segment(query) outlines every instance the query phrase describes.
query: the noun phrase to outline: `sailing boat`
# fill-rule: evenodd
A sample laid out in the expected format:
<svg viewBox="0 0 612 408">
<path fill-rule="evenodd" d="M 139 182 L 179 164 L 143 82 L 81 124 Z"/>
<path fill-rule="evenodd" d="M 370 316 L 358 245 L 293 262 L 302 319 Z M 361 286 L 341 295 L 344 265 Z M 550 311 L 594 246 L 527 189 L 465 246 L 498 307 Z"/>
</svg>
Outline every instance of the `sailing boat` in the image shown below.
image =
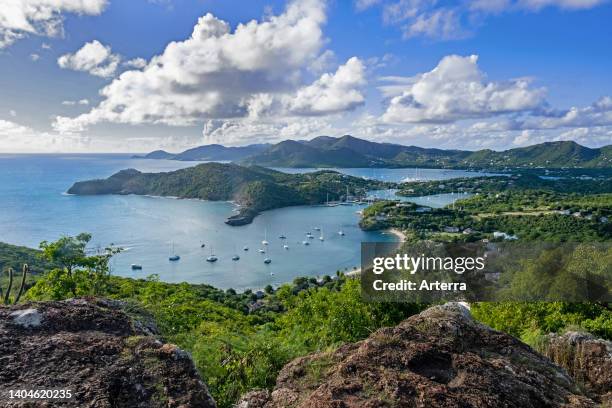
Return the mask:
<svg viewBox="0 0 612 408">
<path fill-rule="evenodd" d="M 211 252 L 210 256 L 206 258 L 206 261 L 209 262 L 215 262 L 219 259 L 213 254 L 212 246 L 211 248 Z"/>
<path fill-rule="evenodd" d="M 324 241 L 324 238 L 322 230 L 319 238 L 320 241 Z"/>
<path fill-rule="evenodd" d="M 266 246 L 270 243 L 267 240 L 267 229 L 266 227 L 264 234 L 265 234 L 264 239 L 261 243 L 262 243 L 262 245 Z"/>
<path fill-rule="evenodd" d="M 169 261 L 176 261 L 180 260 L 180 256 L 175 253 L 174 244 L 174 242 L 172 242 L 172 254 L 169 258 Z"/>
</svg>

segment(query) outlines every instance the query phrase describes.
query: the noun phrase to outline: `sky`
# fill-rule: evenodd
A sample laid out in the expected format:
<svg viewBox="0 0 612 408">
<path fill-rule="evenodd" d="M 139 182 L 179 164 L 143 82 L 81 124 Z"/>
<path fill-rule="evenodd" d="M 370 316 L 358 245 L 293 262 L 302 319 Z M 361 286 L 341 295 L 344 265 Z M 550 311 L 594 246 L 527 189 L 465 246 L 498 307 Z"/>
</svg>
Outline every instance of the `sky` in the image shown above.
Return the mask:
<svg viewBox="0 0 612 408">
<path fill-rule="evenodd" d="M 612 0 L 306 0 L 285 2 L 276 0 L 3 0 L 0 9 L 0 152 L 144 152 L 161 149 L 174 152 L 205 144 L 241 145 L 347 134 L 374 141 L 443 148 L 504 150 L 548 141 L 571 140 L 590 147 L 612 144 Z"/>
</svg>

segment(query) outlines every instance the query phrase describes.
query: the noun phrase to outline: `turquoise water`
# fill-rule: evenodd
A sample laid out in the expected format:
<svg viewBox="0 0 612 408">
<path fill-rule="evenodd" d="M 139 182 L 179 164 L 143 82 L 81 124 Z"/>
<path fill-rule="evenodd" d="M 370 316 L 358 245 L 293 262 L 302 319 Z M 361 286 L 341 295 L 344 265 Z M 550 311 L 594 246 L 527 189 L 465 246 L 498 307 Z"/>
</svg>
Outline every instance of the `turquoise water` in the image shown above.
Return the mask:
<svg viewBox="0 0 612 408">
<path fill-rule="evenodd" d="M 106 177 L 121 169 L 134 168 L 144 171 L 168 171 L 197 164 L 192 162 L 134 159 L 127 155 L 0 155 L 0 241 L 36 248 L 41 240 L 55 240 L 61 236 L 88 232 L 93 234 L 92 248 L 114 244 L 126 249 L 112 261 L 113 274 L 141 278 L 156 273 L 163 281 L 206 283 L 222 288 L 261 288 L 268 284 L 274 285 L 289 281 L 298 276 L 319 276 L 353 268 L 360 263 L 360 243 L 366 241 L 390 241 L 395 237 L 383 233 L 362 231 L 357 227 L 359 206 L 313 207 L 295 207 L 268 211 L 255 218 L 252 224 L 241 227 L 229 227 L 223 222 L 234 209 L 231 203 L 134 196 L 96 196 L 84 197 L 65 195 L 65 191 L 77 180 Z M 404 177 L 410 169 L 377 169 L 373 176 L 387 179 Z M 347 173 L 371 177 L 372 169 L 347 169 Z M 449 177 L 448 170 L 428 170 L 428 177 Z M 168 262 L 172 244 L 181 258 L 179 262 Z M 270 243 L 266 255 L 257 253 L 265 236 Z M 311 231 L 315 237 L 308 246 L 301 245 L 307 231 Z M 204 261 L 211 251 L 220 259 L 213 264 Z M 131 271 L 131 263 L 142 264 L 143 271 Z M 320 241 L 314 227 L 321 227 L 325 241 Z M 266 256 L 273 260 L 268 266 L 262 262 Z M 282 234 L 288 236 L 285 243 L 277 237 Z M 238 261 L 230 260 L 235 253 L 242 258 Z M 250 247 L 248 252 L 243 251 L 244 246 Z M 337 233 L 344 230 L 344 237 Z"/>
</svg>

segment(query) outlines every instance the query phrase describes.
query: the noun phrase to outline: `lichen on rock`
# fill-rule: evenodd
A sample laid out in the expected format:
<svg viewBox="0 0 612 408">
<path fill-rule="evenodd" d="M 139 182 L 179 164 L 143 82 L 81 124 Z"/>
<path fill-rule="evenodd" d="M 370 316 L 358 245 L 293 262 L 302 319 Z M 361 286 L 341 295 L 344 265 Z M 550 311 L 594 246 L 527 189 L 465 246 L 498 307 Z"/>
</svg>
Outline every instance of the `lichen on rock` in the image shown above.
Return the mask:
<svg viewBox="0 0 612 408">
<path fill-rule="evenodd" d="M 132 309 L 124 302 L 96 299 L 73 299 L 59 302 L 39 302 L 10 307 L 0 307 L 0 388 L 4 390 L 28 388 L 45 389 L 70 389 L 74 397 L 61 405 L 66 407 L 95 408 L 127 407 L 132 408 L 190 407 L 211 408 L 216 406 L 189 355 L 174 345 L 165 343 L 157 336 L 157 330 L 150 317 Z M 22 403 L 2 401 L 1 407 L 22 407 Z M 40 402 L 33 406 L 54 406 L 52 402 Z"/>
<path fill-rule="evenodd" d="M 242 408 L 275 408 L 298 407 L 302 408 L 423 407 L 509 407 L 531 408 L 562 407 L 596 407 L 595 402 L 583 394 L 565 371 L 512 336 L 496 331 L 472 319 L 467 308 L 457 303 L 433 307 L 407 319 L 395 327 L 379 329 L 364 341 L 343 346 L 331 353 L 319 353 L 296 359 L 285 366 L 277 378 L 276 386 L 272 392 L 259 391 L 246 394 L 238 406 Z M 318 363 L 317 371 L 311 368 Z"/>
</svg>

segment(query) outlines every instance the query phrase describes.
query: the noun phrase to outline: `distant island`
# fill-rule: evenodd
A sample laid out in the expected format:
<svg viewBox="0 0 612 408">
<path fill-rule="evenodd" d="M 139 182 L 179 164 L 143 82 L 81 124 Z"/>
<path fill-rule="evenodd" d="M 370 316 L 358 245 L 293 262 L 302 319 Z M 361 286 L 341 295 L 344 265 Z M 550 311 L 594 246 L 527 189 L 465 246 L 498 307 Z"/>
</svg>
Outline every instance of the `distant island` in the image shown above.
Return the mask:
<svg viewBox="0 0 612 408">
<path fill-rule="evenodd" d="M 134 158 L 157 159 L 161 159 L 185 161 L 238 161 L 257 154 L 267 149 L 271 145 L 267 144 L 255 144 L 237 147 L 228 147 L 216 144 L 202 146 L 196 147 L 177 154 L 173 154 L 162 150 L 157 150 L 142 156 L 137 155 L 133 156 Z"/>
<path fill-rule="evenodd" d="M 267 167 L 320 168 L 357 168 L 361 167 L 382 168 L 422 167 L 428 168 L 472 169 L 537 168 L 608 168 L 612 166 L 612 145 L 596 148 L 589 148 L 571 141 L 550 142 L 502 151 L 486 149 L 477 151 L 449 150 L 373 142 L 347 135 L 340 137 L 320 136 L 308 141 L 302 140 L 286 140 L 273 145 L 263 144 L 238 147 L 227 147 L 216 144 L 197 147 L 178 154 L 174 154 L 158 150 L 138 158 L 205 161 L 231 161 L 246 165 L 254 165 Z"/>
<path fill-rule="evenodd" d="M 249 224 L 259 212 L 271 209 L 299 205 L 309 205 L 351 200 L 357 200 L 363 198 L 368 190 L 391 188 L 396 184 L 345 175 L 334 171 L 320 171 L 303 174 L 289 174 L 257 166 L 244 167 L 236 164 L 204 163 L 196 166 L 166 173 L 143 173 L 134 169 L 123 170 L 106 179 L 83 181 L 77 182 L 68 190 L 68 194 L 83 195 L 128 194 L 163 196 L 220 201 L 233 201 L 240 205 L 239 213 L 227 219 L 226 223 L 233 226 Z"/>
</svg>

